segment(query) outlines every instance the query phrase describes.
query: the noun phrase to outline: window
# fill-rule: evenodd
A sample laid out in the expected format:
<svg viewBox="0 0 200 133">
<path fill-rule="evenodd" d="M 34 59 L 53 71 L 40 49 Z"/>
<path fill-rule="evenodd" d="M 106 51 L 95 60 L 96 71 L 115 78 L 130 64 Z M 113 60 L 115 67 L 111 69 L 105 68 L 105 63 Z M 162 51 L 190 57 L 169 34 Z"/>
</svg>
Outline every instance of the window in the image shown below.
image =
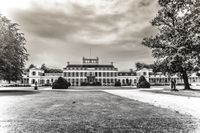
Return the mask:
<svg viewBox="0 0 200 133">
<path fill-rule="evenodd" d="M 35 79 L 32 79 L 32 84 L 35 84 Z"/>
<path fill-rule="evenodd" d="M 90 72 L 90 76 L 94 76 L 94 73 Z"/>
<path fill-rule="evenodd" d="M 111 73 L 111 77 L 113 77 L 114 73 Z"/>
<path fill-rule="evenodd" d="M 69 71 L 68 76 L 69 77 L 71 77 L 71 73 Z"/>
<path fill-rule="evenodd" d="M 109 77 L 109 72 L 107 72 L 107 77 Z"/>
<path fill-rule="evenodd" d="M 36 73 L 34 70 L 32 73 L 33 76 L 37 74 Z"/>
<path fill-rule="evenodd" d="M 112 78 L 111 81 L 112 84 L 114 82 Z"/>
<path fill-rule="evenodd" d="M 106 77 L 106 73 L 104 71 L 103 73 L 103 77 Z"/>
<path fill-rule="evenodd" d="M 146 76 L 148 74 L 145 72 L 143 72 L 143 75 Z"/>
<path fill-rule="evenodd" d="M 48 78 L 46 82 L 48 85 L 50 82 L 50 80 Z"/>
<path fill-rule="evenodd" d="M 79 73 L 77 71 L 76 73 L 76 77 L 79 77 Z"/>
<path fill-rule="evenodd" d="M 64 73 L 64 77 L 67 77 L 67 73 L 65 71 Z"/>
<path fill-rule="evenodd" d="M 99 72 L 99 77 L 101 77 L 101 72 Z"/>
<path fill-rule="evenodd" d="M 83 73 L 81 71 L 80 76 L 83 77 Z"/>
</svg>

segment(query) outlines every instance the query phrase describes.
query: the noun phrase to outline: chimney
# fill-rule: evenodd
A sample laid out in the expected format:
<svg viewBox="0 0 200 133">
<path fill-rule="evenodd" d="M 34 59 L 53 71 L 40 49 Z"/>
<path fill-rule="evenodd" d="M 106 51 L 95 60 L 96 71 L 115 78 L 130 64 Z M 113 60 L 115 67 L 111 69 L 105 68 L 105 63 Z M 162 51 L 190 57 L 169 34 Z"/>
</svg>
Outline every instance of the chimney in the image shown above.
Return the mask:
<svg viewBox="0 0 200 133">
<path fill-rule="evenodd" d="M 111 66 L 112 65 L 115 63 L 111 62 Z"/>
<path fill-rule="evenodd" d="M 71 62 L 67 62 L 67 65 L 71 64 L 69 63 Z"/>
</svg>

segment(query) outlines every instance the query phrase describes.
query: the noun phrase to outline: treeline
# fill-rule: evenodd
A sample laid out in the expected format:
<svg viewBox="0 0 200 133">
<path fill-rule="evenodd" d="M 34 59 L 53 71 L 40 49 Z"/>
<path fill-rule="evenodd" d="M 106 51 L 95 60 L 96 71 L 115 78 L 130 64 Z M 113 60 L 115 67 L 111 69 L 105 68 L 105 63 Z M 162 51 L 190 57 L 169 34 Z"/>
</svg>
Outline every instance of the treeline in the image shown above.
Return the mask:
<svg viewBox="0 0 200 133">
<path fill-rule="evenodd" d="M 147 64 L 139 62 L 138 61 L 135 65 L 136 69 L 139 70 L 140 70 L 144 68 L 150 69 L 154 69 L 155 65 L 153 64 Z"/>
<path fill-rule="evenodd" d="M 54 68 L 50 68 L 48 67 L 44 64 L 42 64 L 40 68 L 40 69 L 44 70 L 45 73 L 61 73 L 64 72 L 60 69 Z M 37 67 L 33 64 L 32 64 L 28 67 L 27 71 L 29 71 L 29 69 L 34 68 L 35 68 Z"/>
</svg>

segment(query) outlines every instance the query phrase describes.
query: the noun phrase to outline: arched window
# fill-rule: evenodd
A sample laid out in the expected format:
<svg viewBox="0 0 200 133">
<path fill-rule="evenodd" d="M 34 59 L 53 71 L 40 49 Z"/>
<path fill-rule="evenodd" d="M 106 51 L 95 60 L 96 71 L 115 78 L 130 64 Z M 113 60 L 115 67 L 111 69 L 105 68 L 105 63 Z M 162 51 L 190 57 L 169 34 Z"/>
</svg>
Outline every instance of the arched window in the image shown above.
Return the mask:
<svg viewBox="0 0 200 133">
<path fill-rule="evenodd" d="M 34 70 L 32 73 L 33 76 L 37 74 L 36 73 Z"/>
</svg>

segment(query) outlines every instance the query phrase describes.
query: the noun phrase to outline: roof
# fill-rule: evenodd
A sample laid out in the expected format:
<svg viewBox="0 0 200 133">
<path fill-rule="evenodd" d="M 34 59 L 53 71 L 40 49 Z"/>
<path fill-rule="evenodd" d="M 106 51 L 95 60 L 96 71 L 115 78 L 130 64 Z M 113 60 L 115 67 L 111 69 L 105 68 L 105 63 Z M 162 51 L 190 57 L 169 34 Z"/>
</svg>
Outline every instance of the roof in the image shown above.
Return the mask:
<svg viewBox="0 0 200 133">
<path fill-rule="evenodd" d="M 43 75 L 48 76 L 62 76 L 62 73 L 46 73 Z"/>
<path fill-rule="evenodd" d="M 44 71 L 44 70 L 34 67 L 29 69 L 32 70 L 39 70 Z"/>
<path fill-rule="evenodd" d="M 66 65 L 68 66 L 64 69 L 69 68 L 78 68 L 76 67 L 83 68 L 114 68 L 114 66 L 112 65 L 102 65 L 104 64 L 101 65 L 97 64 L 99 65 L 92 64 L 90 65 L 86 64 L 80 65 L 82 64 L 68 64 L 70 65 Z"/>
</svg>

